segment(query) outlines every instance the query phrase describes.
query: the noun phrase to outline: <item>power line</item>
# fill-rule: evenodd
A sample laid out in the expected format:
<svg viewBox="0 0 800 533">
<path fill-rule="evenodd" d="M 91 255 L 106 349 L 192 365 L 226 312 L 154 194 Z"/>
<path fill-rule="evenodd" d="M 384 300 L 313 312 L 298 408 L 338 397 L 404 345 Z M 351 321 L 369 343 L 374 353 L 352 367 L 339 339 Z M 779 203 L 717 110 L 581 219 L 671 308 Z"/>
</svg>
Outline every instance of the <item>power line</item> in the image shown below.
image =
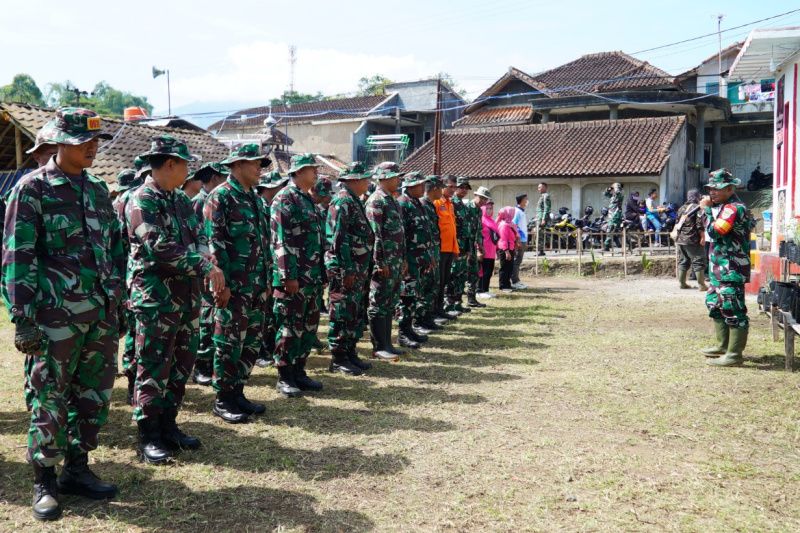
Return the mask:
<svg viewBox="0 0 800 533">
<path fill-rule="evenodd" d="M 800 8 L 799 8 L 776 15 L 753 21 L 737 26 L 725 29 L 720 32 L 714 32 L 667 44 L 647 49 L 631 52 L 631 55 L 639 54 L 665 48 L 713 36 L 717 36 L 719 33 L 723 33 L 741 28 L 769 20 L 788 15 L 793 13 L 800 12 Z"/>
</svg>

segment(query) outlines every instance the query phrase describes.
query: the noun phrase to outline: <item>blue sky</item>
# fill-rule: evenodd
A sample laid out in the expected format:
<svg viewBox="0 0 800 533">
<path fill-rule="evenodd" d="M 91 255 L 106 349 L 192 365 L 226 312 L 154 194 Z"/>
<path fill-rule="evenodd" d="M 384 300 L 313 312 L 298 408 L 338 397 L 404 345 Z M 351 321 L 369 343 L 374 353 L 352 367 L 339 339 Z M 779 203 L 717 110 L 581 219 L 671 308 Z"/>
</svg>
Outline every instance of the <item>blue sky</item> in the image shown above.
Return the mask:
<svg viewBox="0 0 800 533">
<path fill-rule="evenodd" d="M 151 78 L 152 65 L 171 70 L 173 109 L 197 111 L 223 111 L 246 105 L 260 105 L 289 86 L 288 45 L 297 45 L 295 88 L 301 92 L 346 93 L 354 91 L 359 77 L 379 73 L 399 81 L 424 78 L 445 70 L 474 98 L 512 65 L 530 73 L 546 70 L 590 52 L 621 50 L 630 53 L 714 31 L 718 12 L 724 14 L 723 29 L 798 8 L 800 3 L 781 0 L 758 1 L 676 0 L 668 2 L 619 0 L 612 2 L 583 1 L 465 0 L 460 1 L 406 0 L 399 2 L 264 1 L 246 0 L 211 1 L 163 0 L 138 0 L 134 2 L 32 0 L 3 2 L 3 18 L 16 24 L 5 24 L 0 39 L 4 52 L 0 68 L 0 84 L 8 83 L 16 72 L 29 72 L 43 88 L 48 82 L 70 80 L 87 91 L 100 79 L 118 88 L 147 96 L 159 112 L 165 112 L 167 103 L 165 80 Z M 687 70 L 717 50 L 717 37 L 635 55 L 673 74 Z M 752 27 L 800 25 L 800 12 L 723 35 L 723 46 L 745 38 Z"/>
</svg>

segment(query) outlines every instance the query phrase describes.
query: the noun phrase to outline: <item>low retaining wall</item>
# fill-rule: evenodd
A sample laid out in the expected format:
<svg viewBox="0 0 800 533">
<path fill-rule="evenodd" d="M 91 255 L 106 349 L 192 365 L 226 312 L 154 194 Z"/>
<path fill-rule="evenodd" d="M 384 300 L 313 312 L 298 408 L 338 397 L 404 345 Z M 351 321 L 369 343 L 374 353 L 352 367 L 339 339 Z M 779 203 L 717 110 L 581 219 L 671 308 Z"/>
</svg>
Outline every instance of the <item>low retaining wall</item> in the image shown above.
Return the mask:
<svg viewBox="0 0 800 533">
<path fill-rule="evenodd" d="M 627 257 L 627 268 L 625 265 L 626 261 L 623 257 L 595 256 L 594 264 L 589 256 L 584 255 L 580 265 L 580 276 L 612 277 L 622 277 L 626 275 L 641 275 L 657 277 L 676 277 L 676 261 L 674 256 L 647 256 L 644 261 L 640 256 Z M 548 257 L 546 258 L 539 258 L 537 275 L 535 260 L 525 258 L 519 270 L 526 276 L 579 276 L 579 262 L 577 257 Z"/>
</svg>

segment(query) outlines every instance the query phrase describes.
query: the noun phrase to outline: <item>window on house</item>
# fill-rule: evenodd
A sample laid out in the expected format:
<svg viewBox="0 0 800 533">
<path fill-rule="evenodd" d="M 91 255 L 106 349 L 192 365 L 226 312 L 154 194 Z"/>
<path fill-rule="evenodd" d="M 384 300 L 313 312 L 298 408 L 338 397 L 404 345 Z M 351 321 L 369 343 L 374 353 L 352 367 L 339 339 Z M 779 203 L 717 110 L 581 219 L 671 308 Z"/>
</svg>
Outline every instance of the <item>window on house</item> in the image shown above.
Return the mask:
<svg viewBox="0 0 800 533">
<path fill-rule="evenodd" d="M 430 140 L 432 136 L 432 132 L 429 130 L 428 130 L 424 132 L 424 142 L 426 142 Z"/>
<path fill-rule="evenodd" d="M 703 164 L 704 168 L 711 169 L 712 151 L 712 144 L 704 144 L 704 153 L 703 157 L 704 159 Z"/>
<path fill-rule="evenodd" d="M 714 95 L 718 95 L 720 87 L 718 82 L 708 82 L 710 83 L 706 83 L 706 94 Z"/>
</svg>

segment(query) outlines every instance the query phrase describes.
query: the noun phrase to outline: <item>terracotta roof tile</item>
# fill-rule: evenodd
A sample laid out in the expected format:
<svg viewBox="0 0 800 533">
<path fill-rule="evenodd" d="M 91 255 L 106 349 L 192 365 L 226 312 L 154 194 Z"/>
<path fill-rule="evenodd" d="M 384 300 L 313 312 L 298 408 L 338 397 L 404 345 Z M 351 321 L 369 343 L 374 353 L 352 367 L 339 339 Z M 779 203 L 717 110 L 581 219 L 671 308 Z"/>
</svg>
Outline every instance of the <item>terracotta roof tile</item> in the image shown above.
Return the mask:
<svg viewBox="0 0 800 533">
<path fill-rule="evenodd" d="M 385 100 L 389 96 L 358 96 L 360 97 L 345 98 L 293 104 L 288 108 L 281 105 L 271 107 L 272 115 L 278 120 L 280 125 L 304 123 L 320 120 L 338 120 L 366 116 L 369 111 Z M 242 109 L 209 126 L 208 130 L 219 133 L 225 130 L 258 127 L 263 126 L 263 122 L 270 113 L 270 108 L 265 106 Z M 246 119 L 242 122 L 241 115 L 247 115 Z"/>
<path fill-rule="evenodd" d="M 533 111 L 530 105 L 520 105 L 500 107 L 483 107 L 456 121 L 454 125 L 458 127 L 479 126 L 525 124 L 530 123 L 533 116 Z"/>
<path fill-rule="evenodd" d="M 457 128 L 444 131 L 442 138 L 442 173 L 461 175 L 476 178 L 568 177 L 596 176 L 659 175 L 667 161 L 670 147 L 685 122 L 685 117 L 660 117 L 607 121 L 598 121 L 473 128 Z M 432 172 L 433 139 L 408 157 L 402 165 L 404 171 Z"/>
</svg>

